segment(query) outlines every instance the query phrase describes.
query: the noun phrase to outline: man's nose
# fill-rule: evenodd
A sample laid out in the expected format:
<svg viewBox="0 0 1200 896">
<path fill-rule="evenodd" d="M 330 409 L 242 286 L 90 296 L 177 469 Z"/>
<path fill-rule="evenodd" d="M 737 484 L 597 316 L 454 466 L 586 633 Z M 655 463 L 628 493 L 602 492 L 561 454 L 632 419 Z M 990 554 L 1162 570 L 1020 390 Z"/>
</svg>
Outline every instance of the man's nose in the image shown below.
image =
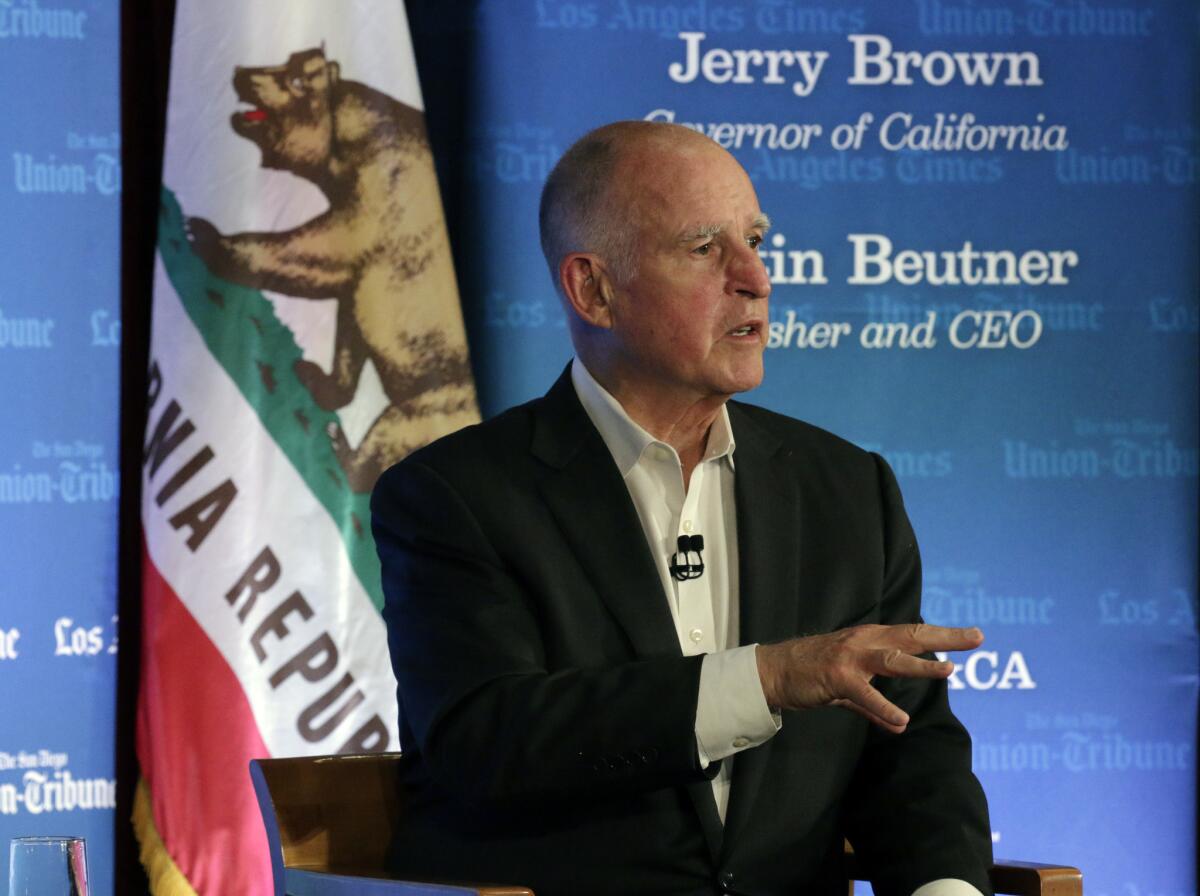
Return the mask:
<svg viewBox="0 0 1200 896">
<path fill-rule="evenodd" d="M 759 256 L 757 248 L 741 243 L 730 263 L 729 274 L 731 288 L 739 294 L 749 298 L 767 298 L 771 290 L 771 283 L 763 259 Z"/>
</svg>

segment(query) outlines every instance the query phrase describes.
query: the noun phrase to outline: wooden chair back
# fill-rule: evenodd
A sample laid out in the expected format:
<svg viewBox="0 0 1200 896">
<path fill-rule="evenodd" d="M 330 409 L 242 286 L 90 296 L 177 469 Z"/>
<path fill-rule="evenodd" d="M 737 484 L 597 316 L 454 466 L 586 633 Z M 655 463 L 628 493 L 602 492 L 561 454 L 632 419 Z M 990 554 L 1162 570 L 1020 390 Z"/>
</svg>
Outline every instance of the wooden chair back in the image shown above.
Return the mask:
<svg viewBox="0 0 1200 896">
<path fill-rule="evenodd" d="M 358 893 L 376 892 L 421 894 L 434 892 L 477 893 L 483 896 L 533 896 L 532 891 L 522 887 L 418 884 L 402 881 L 387 871 L 387 850 L 402 810 L 399 786 L 400 753 L 388 753 L 251 760 L 250 770 L 268 838 L 276 896 L 287 896 L 289 869 L 293 881 L 305 885 L 305 892 Z M 1005 861 L 990 869 L 995 892 L 1020 896 L 1082 896 L 1082 875 L 1076 867 Z M 852 850 L 846 849 L 846 875 L 851 882 L 863 878 Z M 313 884 L 323 878 L 328 885 Z"/>
<path fill-rule="evenodd" d="M 266 828 L 275 881 L 282 882 L 284 868 L 326 869 L 335 868 L 385 869 L 387 849 L 401 811 L 398 787 L 399 753 L 252 760 L 250 769 Z M 284 896 L 283 890 L 277 888 L 276 896 Z"/>
</svg>

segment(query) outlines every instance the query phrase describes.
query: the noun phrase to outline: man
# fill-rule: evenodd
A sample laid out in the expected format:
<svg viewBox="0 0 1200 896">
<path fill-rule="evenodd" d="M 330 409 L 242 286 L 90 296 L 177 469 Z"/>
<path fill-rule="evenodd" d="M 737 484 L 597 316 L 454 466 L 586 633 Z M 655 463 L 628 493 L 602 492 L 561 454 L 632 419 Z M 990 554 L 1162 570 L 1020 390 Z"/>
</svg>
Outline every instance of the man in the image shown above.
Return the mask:
<svg viewBox="0 0 1200 896">
<path fill-rule="evenodd" d="M 745 171 L 708 138 L 672 125 L 625 121 L 593 131 L 569 150 L 546 182 L 541 213 L 543 248 L 566 308 L 577 359 L 545 397 L 437 442 L 387 471 L 373 496 L 373 526 L 383 566 L 386 618 L 401 710 L 406 818 L 394 844 L 395 863 L 408 874 L 526 884 L 546 894 L 844 893 L 840 859 L 846 836 L 871 870 L 876 893 L 902 896 L 986 892 L 991 840 L 984 797 L 970 770 L 969 738 L 948 710 L 944 683 L 951 666 L 918 655 L 977 647 L 980 632 L 919 625 L 919 558 L 894 478 L 882 460 L 808 425 L 727 399 L 761 381 L 770 282 L 756 250 L 768 225 Z M 678 536 L 704 535 L 702 555 L 679 550 Z"/>
</svg>

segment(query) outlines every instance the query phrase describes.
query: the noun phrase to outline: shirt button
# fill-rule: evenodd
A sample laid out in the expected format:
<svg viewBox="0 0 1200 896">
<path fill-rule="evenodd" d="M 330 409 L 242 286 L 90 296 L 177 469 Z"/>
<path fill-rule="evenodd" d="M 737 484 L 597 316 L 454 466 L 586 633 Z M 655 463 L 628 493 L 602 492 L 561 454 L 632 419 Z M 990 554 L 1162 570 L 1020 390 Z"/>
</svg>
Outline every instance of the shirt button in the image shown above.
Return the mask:
<svg viewBox="0 0 1200 896">
<path fill-rule="evenodd" d="M 693 532 L 693 524 L 691 520 L 684 520 L 682 524 L 682 528 L 684 532 L 689 534 Z"/>
<path fill-rule="evenodd" d="M 750 741 L 747 737 L 739 736 L 732 741 L 732 746 L 737 749 L 743 749 L 750 745 Z"/>
<path fill-rule="evenodd" d="M 701 628 L 693 628 L 688 632 L 691 642 L 698 643 L 703 639 L 704 634 Z"/>
</svg>

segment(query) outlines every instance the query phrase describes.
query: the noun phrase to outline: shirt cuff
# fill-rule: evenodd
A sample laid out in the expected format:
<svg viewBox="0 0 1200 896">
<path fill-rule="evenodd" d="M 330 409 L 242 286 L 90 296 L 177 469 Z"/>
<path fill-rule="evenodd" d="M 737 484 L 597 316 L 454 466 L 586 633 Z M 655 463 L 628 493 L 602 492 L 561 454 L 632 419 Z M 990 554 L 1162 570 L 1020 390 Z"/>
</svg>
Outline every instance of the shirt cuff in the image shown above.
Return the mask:
<svg viewBox="0 0 1200 896">
<path fill-rule="evenodd" d="M 695 726 L 695 731 L 701 768 L 706 768 L 710 763 L 763 743 L 781 728 L 781 716 L 770 711 L 763 693 L 756 658 L 756 643 L 705 655 L 702 661 Z"/>
<path fill-rule="evenodd" d="M 924 884 L 914 892 L 912 896 L 982 896 L 979 890 L 969 883 L 956 879 L 940 879 Z"/>
</svg>

